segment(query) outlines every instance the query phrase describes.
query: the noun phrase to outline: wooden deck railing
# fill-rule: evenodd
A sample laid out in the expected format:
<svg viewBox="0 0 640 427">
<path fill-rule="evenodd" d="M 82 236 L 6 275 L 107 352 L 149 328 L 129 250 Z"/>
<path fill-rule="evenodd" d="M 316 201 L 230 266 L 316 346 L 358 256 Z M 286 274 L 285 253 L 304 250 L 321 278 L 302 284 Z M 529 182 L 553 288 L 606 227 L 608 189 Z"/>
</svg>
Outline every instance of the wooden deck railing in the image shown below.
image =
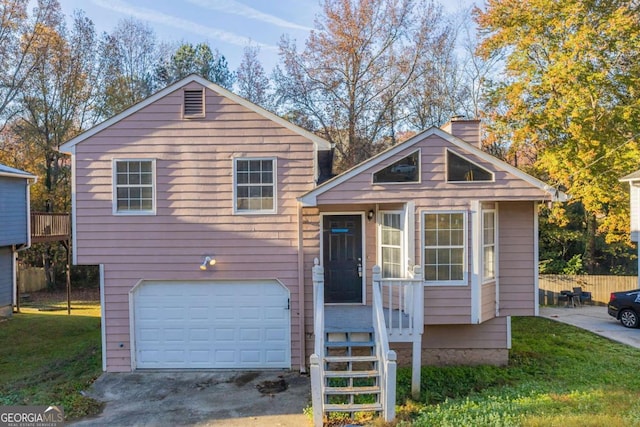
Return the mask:
<svg viewBox="0 0 640 427">
<path fill-rule="evenodd" d="M 70 239 L 71 233 L 71 218 L 69 213 L 51 213 L 31 212 L 31 239 L 32 243 L 56 241 L 66 240 Z"/>
</svg>

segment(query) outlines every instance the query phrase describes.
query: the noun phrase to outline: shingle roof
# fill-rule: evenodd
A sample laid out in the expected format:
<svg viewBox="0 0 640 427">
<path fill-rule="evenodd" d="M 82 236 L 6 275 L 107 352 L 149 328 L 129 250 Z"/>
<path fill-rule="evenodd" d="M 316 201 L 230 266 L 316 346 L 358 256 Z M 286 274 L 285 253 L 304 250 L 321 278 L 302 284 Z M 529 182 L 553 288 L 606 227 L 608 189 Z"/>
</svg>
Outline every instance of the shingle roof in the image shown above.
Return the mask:
<svg viewBox="0 0 640 427">
<path fill-rule="evenodd" d="M 637 171 L 632 173 L 626 176 L 619 179 L 619 181 L 625 182 L 627 181 L 631 181 L 640 180 L 640 170 Z"/>
<path fill-rule="evenodd" d="M 28 179 L 35 179 L 36 176 L 27 172 L 1 164 L 0 165 L 0 176 L 18 177 Z"/>
</svg>

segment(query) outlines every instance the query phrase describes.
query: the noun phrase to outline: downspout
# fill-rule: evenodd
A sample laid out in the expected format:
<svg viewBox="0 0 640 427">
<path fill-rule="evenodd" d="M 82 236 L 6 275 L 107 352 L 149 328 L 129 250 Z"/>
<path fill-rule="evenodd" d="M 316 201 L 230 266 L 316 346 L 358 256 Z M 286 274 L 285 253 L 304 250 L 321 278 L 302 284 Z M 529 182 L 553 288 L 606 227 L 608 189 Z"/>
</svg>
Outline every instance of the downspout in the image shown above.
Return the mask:
<svg viewBox="0 0 640 427">
<path fill-rule="evenodd" d="M 539 224 L 538 207 L 538 203 L 533 202 L 533 237 L 534 247 L 533 252 L 534 260 L 533 258 L 534 266 L 534 316 L 539 316 L 539 248 Z"/>
<path fill-rule="evenodd" d="M 299 301 L 298 305 L 299 309 L 299 314 L 300 348 L 300 372 L 304 374 L 306 371 L 306 356 L 305 309 L 305 297 L 304 274 L 304 254 L 303 231 L 303 222 L 302 205 L 298 200 L 297 204 L 298 240 L 298 295 Z"/>
<path fill-rule="evenodd" d="M 20 312 L 20 308 L 18 298 L 18 293 L 17 270 L 17 261 L 18 255 L 15 244 L 11 246 L 11 274 L 12 280 L 12 303 L 14 307 L 16 307 L 17 312 Z"/>
</svg>

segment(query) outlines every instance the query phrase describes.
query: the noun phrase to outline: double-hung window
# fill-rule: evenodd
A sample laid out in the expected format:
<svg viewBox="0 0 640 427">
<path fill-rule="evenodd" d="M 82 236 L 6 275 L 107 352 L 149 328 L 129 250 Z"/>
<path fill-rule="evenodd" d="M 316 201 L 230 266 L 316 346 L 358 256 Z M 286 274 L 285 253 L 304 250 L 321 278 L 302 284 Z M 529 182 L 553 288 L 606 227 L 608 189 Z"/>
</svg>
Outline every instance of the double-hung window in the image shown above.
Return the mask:
<svg viewBox="0 0 640 427">
<path fill-rule="evenodd" d="M 495 221 L 496 215 L 494 210 L 484 210 L 482 218 L 483 228 L 482 240 L 483 262 L 483 281 L 489 281 L 495 279 L 496 275 L 496 230 Z"/>
<path fill-rule="evenodd" d="M 402 214 L 399 212 L 388 212 L 382 211 L 380 214 L 380 240 L 381 272 L 383 278 L 404 278 L 402 249 L 403 241 Z"/>
<path fill-rule="evenodd" d="M 234 173 L 235 185 L 234 192 L 235 196 L 234 209 L 235 213 L 276 213 L 276 160 L 273 158 L 236 158 L 234 161 Z"/>
<path fill-rule="evenodd" d="M 465 284 L 465 249 L 466 233 L 465 212 L 441 212 L 437 213 L 425 213 L 423 219 L 424 280 L 428 282 L 437 282 L 445 284 Z"/>
<path fill-rule="evenodd" d="M 156 209 L 155 202 L 155 160 L 151 159 L 115 159 L 113 165 L 114 187 L 113 208 L 113 212 L 117 214 L 154 214 Z"/>
</svg>

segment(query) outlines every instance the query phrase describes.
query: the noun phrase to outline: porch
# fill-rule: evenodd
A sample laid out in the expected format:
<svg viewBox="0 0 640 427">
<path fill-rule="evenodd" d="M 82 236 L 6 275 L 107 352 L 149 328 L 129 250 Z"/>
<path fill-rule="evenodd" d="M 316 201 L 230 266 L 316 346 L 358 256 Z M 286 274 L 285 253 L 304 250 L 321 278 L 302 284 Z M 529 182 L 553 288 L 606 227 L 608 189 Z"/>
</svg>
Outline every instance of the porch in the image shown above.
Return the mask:
<svg viewBox="0 0 640 427">
<path fill-rule="evenodd" d="M 330 332 L 344 332 L 356 329 L 361 330 L 372 329 L 373 307 L 368 305 L 325 305 L 325 331 Z M 410 316 L 401 310 L 397 309 L 392 309 L 388 310 L 384 310 L 385 325 L 389 325 L 393 324 L 397 325 L 402 329 L 408 328 L 411 320 Z"/>
<path fill-rule="evenodd" d="M 408 274 L 406 279 L 382 279 L 380 266 L 374 266 L 372 270 L 372 292 L 371 305 L 350 304 L 325 304 L 324 271 L 316 258 L 313 270 L 314 300 L 314 333 L 315 339 L 314 354 L 310 357 L 314 419 L 315 426 L 322 426 L 325 413 L 333 412 L 356 412 L 367 411 L 378 412 L 386 422 L 395 419 L 396 369 L 396 352 L 389 349 L 389 342 L 409 342 L 413 343 L 412 366 L 412 393 L 416 398 L 420 392 L 421 349 L 424 321 L 423 315 L 424 297 L 421 269 L 415 266 Z"/>
</svg>

